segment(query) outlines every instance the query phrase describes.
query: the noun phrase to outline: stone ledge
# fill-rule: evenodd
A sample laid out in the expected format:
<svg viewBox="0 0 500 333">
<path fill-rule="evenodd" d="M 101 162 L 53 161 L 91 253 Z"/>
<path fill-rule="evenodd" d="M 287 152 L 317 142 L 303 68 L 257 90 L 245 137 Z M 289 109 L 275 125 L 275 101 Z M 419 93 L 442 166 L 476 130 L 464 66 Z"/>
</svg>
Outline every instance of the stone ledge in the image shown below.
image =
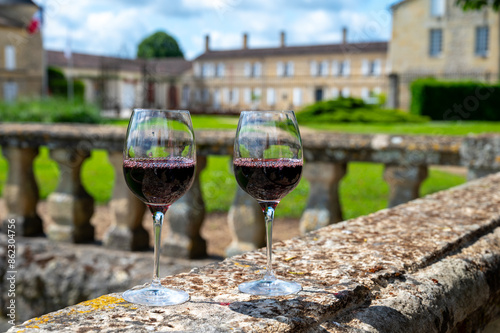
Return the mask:
<svg viewBox="0 0 500 333">
<path fill-rule="evenodd" d="M 480 180 L 390 209 L 327 227 L 298 238 L 276 244 L 273 251 L 278 275 L 302 283 L 303 291 L 296 295 L 273 298 L 261 298 L 238 293 L 237 284 L 257 277 L 265 264 L 264 251 L 251 252 L 181 274 L 164 278 L 162 284 L 184 289 L 191 294 L 191 301 L 180 306 L 151 308 L 129 304 L 117 294 L 111 294 L 28 321 L 8 332 L 110 332 L 119 330 L 125 332 L 175 331 L 200 332 L 410 332 L 471 332 L 483 327 L 497 315 L 500 304 L 500 191 L 500 173 Z"/>
<path fill-rule="evenodd" d="M 302 134 L 304 149 L 304 157 L 309 161 L 319 161 L 341 163 L 356 161 L 361 161 L 412 166 L 436 164 L 443 165 L 461 165 L 460 151 L 464 138 L 457 136 L 413 136 L 377 134 L 373 135 L 308 131 L 304 130 Z M 42 145 L 47 146 L 52 149 L 58 148 L 73 149 L 80 151 L 89 151 L 93 149 L 103 149 L 113 152 L 122 152 L 126 132 L 126 128 L 117 126 L 70 124 L 59 124 L 5 123 L 0 125 L 0 145 L 12 147 L 30 148 L 36 148 Z M 232 155 L 233 143 L 235 132 L 231 130 L 203 130 L 195 132 L 198 154 L 205 155 Z"/>
</svg>

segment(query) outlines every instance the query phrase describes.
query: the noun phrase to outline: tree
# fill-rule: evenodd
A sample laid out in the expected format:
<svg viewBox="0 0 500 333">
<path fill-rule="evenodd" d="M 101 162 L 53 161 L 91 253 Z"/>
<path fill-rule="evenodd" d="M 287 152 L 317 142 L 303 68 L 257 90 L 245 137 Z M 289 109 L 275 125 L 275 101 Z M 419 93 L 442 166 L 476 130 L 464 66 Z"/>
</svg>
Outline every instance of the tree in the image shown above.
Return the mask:
<svg viewBox="0 0 500 333">
<path fill-rule="evenodd" d="M 461 7 L 465 10 L 477 10 L 490 6 L 496 11 L 498 11 L 500 7 L 500 0 L 456 0 L 456 4 Z"/>
<path fill-rule="evenodd" d="M 178 44 L 175 38 L 166 33 L 162 31 L 158 31 L 142 40 L 138 47 L 137 57 L 146 59 L 153 58 L 181 57 L 183 57 L 183 53 Z"/>
</svg>

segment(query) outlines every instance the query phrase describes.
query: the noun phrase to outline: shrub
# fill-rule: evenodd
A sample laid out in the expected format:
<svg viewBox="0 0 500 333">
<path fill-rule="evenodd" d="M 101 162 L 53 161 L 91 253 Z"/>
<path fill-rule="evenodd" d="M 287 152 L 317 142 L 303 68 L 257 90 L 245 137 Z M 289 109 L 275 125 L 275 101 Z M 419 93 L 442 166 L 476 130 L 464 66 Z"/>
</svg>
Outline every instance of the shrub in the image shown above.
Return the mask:
<svg viewBox="0 0 500 333">
<path fill-rule="evenodd" d="M 440 81 L 428 78 L 414 81 L 411 86 L 411 92 L 412 96 L 411 109 L 411 114 L 428 116 L 434 120 L 475 120 L 500 121 L 500 85 L 496 84 L 486 84 L 479 82 L 460 82 Z"/>
<path fill-rule="evenodd" d="M 321 101 L 304 108 L 297 113 L 297 118 L 300 123 L 344 122 L 380 123 L 397 123 L 420 122 L 427 122 L 428 118 L 407 113 L 400 110 L 390 109 L 384 109 L 379 106 L 365 103 L 362 99 L 354 98 L 341 98 L 334 100 Z"/>
<path fill-rule="evenodd" d="M 100 110 L 94 105 L 82 103 L 73 103 L 61 98 L 50 98 L 42 100 L 26 99 L 21 99 L 13 103 L 0 101 L 0 121 L 7 122 L 33 122 L 56 123 L 54 122 L 67 123 L 71 122 L 78 123 L 97 123 L 101 122 Z"/>
</svg>

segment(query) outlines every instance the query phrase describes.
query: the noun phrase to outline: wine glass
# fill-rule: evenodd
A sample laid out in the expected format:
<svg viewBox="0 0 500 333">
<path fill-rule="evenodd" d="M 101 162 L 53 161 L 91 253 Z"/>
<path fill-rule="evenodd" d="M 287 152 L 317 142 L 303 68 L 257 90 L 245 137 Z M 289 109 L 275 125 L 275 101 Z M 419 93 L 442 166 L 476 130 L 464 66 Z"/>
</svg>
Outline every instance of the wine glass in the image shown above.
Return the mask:
<svg viewBox="0 0 500 333">
<path fill-rule="evenodd" d="M 154 269 L 152 282 L 129 290 L 123 294 L 123 298 L 132 303 L 154 306 L 172 305 L 186 302 L 189 298 L 189 293 L 176 289 L 170 289 L 162 286 L 159 277 L 159 263 L 161 239 L 161 232 L 164 216 L 170 205 L 183 196 L 193 183 L 195 172 L 196 151 L 191 119 L 189 111 L 150 110 L 142 109 L 135 109 L 131 116 L 128 127 L 124 151 L 123 170 L 126 182 L 130 190 L 142 201 L 147 205 L 153 215 L 154 237 Z"/>
<path fill-rule="evenodd" d="M 267 263 L 266 272 L 260 280 L 243 283 L 239 285 L 239 290 L 244 293 L 266 296 L 281 296 L 299 292 L 302 288 L 298 283 L 281 280 L 276 277 L 272 269 L 272 231 L 275 209 L 281 200 L 298 185 L 301 177 L 303 163 L 301 138 L 294 111 L 243 111 L 240 115 L 234 146 L 233 164 L 235 177 L 240 187 L 251 196 L 258 201 L 264 214 L 266 227 Z"/>
</svg>

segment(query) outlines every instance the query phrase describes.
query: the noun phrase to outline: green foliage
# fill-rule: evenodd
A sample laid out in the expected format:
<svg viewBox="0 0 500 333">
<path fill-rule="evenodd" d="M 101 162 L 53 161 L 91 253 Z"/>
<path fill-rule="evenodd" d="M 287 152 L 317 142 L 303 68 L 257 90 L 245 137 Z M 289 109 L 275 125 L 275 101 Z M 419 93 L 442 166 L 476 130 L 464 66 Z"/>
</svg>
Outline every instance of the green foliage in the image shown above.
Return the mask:
<svg viewBox="0 0 500 333">
<path fill-rule="evenodd" d="M 465 10 L 479 10 L 483 8 L 484 7 L 490 7 L 490 6 L 496 11 L 498 11 L 500 7 L 500 0 L 492 0 L 494 1 L 488 0 L 456 0 L 455 4 L 461 7 Z"/>
<path fill-rule="evenodd" d="M 68 82 L 63 73 L 61 69 L 55 67 L 49 66 L 47 70 L 49 91 L 52 96 L 57 97 L 68 98 Z M 80 80 L 74 80 L 73 83 L 74 98 L 77 100 L 82 101 L 84 100 L 85 88 L 85 84 Z"/>
<path fill-rule="evenodd" d="M 321 101 L 306 107 L 297 113 L 297 119 L 299 124 L 322 123 L 348 123 L 352 122 L 363 123 L 419 123 L 428 121 L 427 117 L 422 117 L 417 115 L 413 115 L 399 110 L 381 108 L 375 105 L 367 104 L 361 99 L 355 98 L 342 98 L 334 100 Z"/>
<path fill-rule="evenodd" d="M 167 32 L 159 31 L 147 37 L 139 44 L 138 48 L 137 57 L 145 59 L 156 58 L 181 57 L 185 56 L 179 46 L 175 38 L 166 33 Z"/>
<path fill-rule="evenodd" d="M 51 98 L 42 100 L 34 99 L 21 99 L 13 103 L 0 101 L 0 120 L 4 122 L 22 122 L 67 123 L 71 122 L 78 123 L 99 123 L 101 118 L 99 109 L 94 105 L 82 103 L 73 103 L 61 98 Z"/>
<path fill-rule="evenodd" d="M 440 81 L 431 78 L 414 80 L 411 86 L 412 100 L 410 112 L 415 115 L 421 115 L 428 116 L 432 119 L 441 121 L 460 120 L 465 120 L 469 121 L 473 120 L 500 121 L 500 85 L 485 84 L 480 82 Z"/>
</svg>

